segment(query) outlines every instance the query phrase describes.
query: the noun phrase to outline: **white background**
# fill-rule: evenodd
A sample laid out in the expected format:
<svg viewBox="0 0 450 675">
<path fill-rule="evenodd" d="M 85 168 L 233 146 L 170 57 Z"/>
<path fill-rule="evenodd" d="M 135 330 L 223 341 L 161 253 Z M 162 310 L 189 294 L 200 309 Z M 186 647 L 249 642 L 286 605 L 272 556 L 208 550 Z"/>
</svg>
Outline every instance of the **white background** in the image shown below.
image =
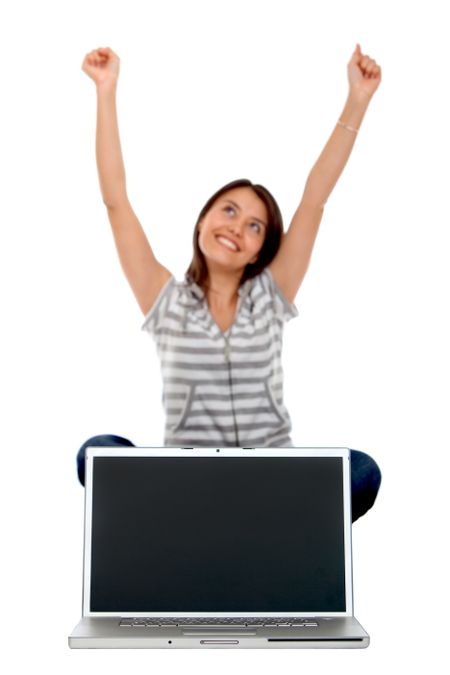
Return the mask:
<svg viewBox="0 0 450 675">
<path fill-rule="evenodd" d="M 3 2 L 0 17 L 1 91 L 0 122 L 1 211 L 0 215 L 2 446 L 1 605 L 3 645 L 1 659 L 13 658 L 7 672 L 23 672 L 30 659 L 34 670 L 66 673 L 165 669 L 196 673 L 306 668 L 318 673 L 379 673 L 381 668 L 423 666 L 444 652 L 448 600 L 444 543 L 448 537 L 449 269 L 448 159 L 449 155 L 448 36 L 444 2 L 268 1 L 58 2 Z M 70 651 L 66 639 L 81 614 L 83 490 L 76 480 L 75 453 L 84 440 L 97 433 L 117 433 L 143 446 L 163 444 L 160 368 L 150 338 L 140 331 L 142 316 L 120 268 L 99 188 L 95 159 L 96 86 L 80 69 L 87 51 L 109 45 L 121 58 L 118 110 L 129 197 L 159 260 L 181 279 L 190 260 L 193 225 L 204 202 L 222 185 L 241 176 L 266 185 L 278 200 L 287 227 L 297 206 L 309 172 L 332 131 L 347 99 L 347 65 L 356 43 L 382 66 L 383 78 L 364 119 L 348 164 L 327 203 L 309 272 L 295 302 L 300 316 L 285 326 L 285 401 L 294 421 L 293 441 L 300 446 L 347 446 L 371 453 L 382 467 L 383 483 L 375 508 L 353 526 L 355 614 L 372 637 L 371 647 L 361 651 Z"/>
</svg>

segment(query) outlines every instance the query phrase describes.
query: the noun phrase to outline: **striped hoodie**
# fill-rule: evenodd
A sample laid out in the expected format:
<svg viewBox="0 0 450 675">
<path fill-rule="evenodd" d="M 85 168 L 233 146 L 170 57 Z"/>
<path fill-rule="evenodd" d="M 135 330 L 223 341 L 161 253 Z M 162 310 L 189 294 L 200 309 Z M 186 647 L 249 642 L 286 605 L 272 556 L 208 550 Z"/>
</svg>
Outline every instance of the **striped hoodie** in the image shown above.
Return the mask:
<svg viewBox="0 0 450 675">
<path fill-rule="evenodd" d="M 211 316 L 204 292 L 196 283 L 186 280 L 179 282 L 172 276 L 168 279 L 142 325 L 142 329 L 153 336 L 160 360 L 163 383 L 163 403 L 166 415 L 164 445 L 168 447 L 292 447 L 290 416 L 283 403 L 283 376 L 281 360 L 282 341 L 284 322 L 299 315 L 295 305 L 288 302 L 273 280 L 270 270 L 266 268 L 262 273 L 242 284 L 238 291 L 239 297 L 234 323 L 224 334 Z"/>
</svg>

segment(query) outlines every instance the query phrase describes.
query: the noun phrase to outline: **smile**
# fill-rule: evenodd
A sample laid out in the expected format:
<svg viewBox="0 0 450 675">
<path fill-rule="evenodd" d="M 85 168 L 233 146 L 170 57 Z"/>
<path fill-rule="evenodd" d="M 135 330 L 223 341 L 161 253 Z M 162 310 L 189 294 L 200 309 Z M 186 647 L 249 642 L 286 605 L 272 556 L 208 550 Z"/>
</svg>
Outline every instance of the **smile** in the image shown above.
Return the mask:
<svg viewBox="0 0 450 675">
<path fill-rule="evenodd" d="M 220 235 L 216 237 L 216 238 L 218 242 L 230 250 L 234 251 L 236 252 L 240 250 L 236 244 L 227 238 Z"/>
</svg>

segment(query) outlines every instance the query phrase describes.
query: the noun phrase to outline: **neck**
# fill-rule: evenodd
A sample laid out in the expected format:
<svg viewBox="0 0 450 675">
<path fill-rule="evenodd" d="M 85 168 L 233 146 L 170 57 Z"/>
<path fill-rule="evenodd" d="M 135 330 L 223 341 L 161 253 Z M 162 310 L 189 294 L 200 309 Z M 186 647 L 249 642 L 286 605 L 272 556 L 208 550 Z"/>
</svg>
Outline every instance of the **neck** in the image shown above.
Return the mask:
<svg viewBox="0 0 450 675">
<path fill-rule="evenodd" d="M 209 301 L 221 306 L 228 306 L 234 303 L 238 295 L 238 290 L 240 285 L 241 271 L 238 276 L 236 275 L 230 275 L 230 273 L 222 273 L 219 271 L 213 273 L 209 273 L 208 278 L 205 284 L 205 293 Z"/>
</svg>

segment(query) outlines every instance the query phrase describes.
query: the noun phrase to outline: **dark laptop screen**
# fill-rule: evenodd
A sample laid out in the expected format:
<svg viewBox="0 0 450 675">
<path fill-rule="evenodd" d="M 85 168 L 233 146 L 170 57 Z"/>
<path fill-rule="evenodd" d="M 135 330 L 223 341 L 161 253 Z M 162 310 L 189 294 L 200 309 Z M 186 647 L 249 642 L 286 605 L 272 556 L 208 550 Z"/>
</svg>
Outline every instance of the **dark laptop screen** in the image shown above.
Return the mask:
<svg viewBox="0 0 450 675">
<path fill-rule="evenodd" d="M 345 612 L 345 579 L 342 457 L 218 457 L 94 457 L 93 482 L 90 611 L 118 613 L 243 612 Z"/>
</svg>

